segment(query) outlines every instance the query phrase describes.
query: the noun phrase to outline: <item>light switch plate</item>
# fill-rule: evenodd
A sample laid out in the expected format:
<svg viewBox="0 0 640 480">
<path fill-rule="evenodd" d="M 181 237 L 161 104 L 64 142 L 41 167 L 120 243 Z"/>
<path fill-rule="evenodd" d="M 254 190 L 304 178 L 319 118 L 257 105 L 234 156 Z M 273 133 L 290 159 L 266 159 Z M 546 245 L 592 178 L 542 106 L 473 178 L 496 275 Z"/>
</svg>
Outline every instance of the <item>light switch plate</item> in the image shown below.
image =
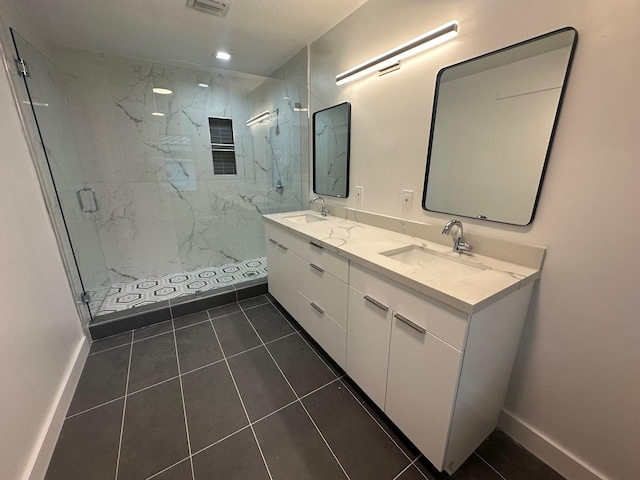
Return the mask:
<svg viewBox="0 0 640 480">
<path fill-rule="evenodd" d="M 362 204 L 363 198 L 363 187 L 361 186 L 356 186 L 355 189 L 355 198 L 356 204 Z"/>
</svg>

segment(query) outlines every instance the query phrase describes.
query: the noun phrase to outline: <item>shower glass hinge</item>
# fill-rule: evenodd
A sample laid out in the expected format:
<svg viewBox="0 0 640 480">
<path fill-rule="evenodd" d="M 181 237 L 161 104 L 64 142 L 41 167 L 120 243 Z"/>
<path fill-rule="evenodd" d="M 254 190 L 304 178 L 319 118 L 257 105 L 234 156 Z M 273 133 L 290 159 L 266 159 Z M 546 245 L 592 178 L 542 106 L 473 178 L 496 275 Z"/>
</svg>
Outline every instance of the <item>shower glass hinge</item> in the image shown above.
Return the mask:
<svg viewBox="0 0 640 480">
<path fill-rule="evenodd" d="M 16 62 L 17 67 L 18 71 L 22 76 L 27 77 L 29 76 L 29 73 L 27 65 L 25 61 L 21 59 L 17 59 Z"/>
<path fill-rule="evenodd" d="M 90 299 L 90 294 L 86 292 L 84 292 L 80 294 L 80 300 L 85 303 L 90 303 L 91 297 Z"/>
</svg>

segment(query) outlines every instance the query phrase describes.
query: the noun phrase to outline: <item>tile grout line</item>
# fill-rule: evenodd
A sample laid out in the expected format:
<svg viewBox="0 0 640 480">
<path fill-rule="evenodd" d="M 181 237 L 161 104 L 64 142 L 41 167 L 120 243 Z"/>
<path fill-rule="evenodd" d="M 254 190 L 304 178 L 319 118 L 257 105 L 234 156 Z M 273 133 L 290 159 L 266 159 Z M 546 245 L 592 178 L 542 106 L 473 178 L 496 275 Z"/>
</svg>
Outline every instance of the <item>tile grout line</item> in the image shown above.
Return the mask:
<svg viewBox="0 0 640 480">
<path fill-rule="evenodd" d="M 268 466 L 261 447 L 259 443 L 253 427 L 245 405 L 239 390 L 232 371 L 229 364 L 212 320 L 209 315 L 210 320 L 210 324 L 214 332 L 214 334 L 219 345 L 224 358 L 224 360 L 230 375 L 244 411 L 255 441 L 267 472 L 270 480 L 273 480 L 270 470 Z"/>
<path fill-rule="evenodd" d="M 473 454 L 475 454 L 477 456 L 487 465 L 500 477 L 504 480 L 506 480 L 506 478 L 488 462 L 480 455 L 474 451 Z"/>
<path fill-rule="evenodd" d="M 123 410 L 121 423 L 121 427 L 118 446 L 118 450 L 116 463 L 115 476 L 115 480 L 117 480 L 119 472 L 119 466 L 121 455 L 122 444 L 126 412 L 127 396 L 129 385 L 130 373 L 132 360 L 133 342 L 131 340 L 130 348 L 128 365 L 127 372 L 127 376 L 125 388 L 125 392 L 123 404 Z M 131 338 L 133 341 L 133 330 L 131 333 Z"/>
<path fill-rule="evenodd" d="M 328 443 L 326 439 L 313 419 L 305 406 L 280 367 L 252 323 L 244 310 L 242 310 L 245 317 L 262 343 L 262 344 L 272 360 L 287 383 L 293 393 L 315 428 L 342 471 L 347 479 L 350 480 L 350 478 L 339 460 L 333 450 Z"/>
<path fill-rule="evenodd" d="M 420 454 L 414 460 L 410 462 L 408 466 L 403 469 L 393 480 L 399 480 L 403 473 L 404 473 L 408 470 L 414 465 L 416 469 L 421 476 L 427 480 L 429 480 L 429 479 L 418 467 L 417 469 L 416 462 L 424 455 Z"/>
<path fill-rule="evenodd" d="M 177 344 L 177 338 L 175 332 L 175 325 L 172 317 L 172 333 L 174 341 L 174 345 L 176 356 L 181 397 L 185 426 L 186 433 L 189 458 L 191 470 L 192 480 L 195 480 L 195 476 L 192 457 L 192 452 L 189 431 L 186 408 L 184 394 L 180 364 L 178 349 Z"/>
<path fill-rule="evenodd" d="M 294 404 L 300 401 L 297 399 L 289 403 L 266 415 L 235 431 L 207 446 L 193 453 L 194 456 L 210 448 L 240 432 L 251 426 L 255 425 L 260 422 Z M 328 386 L 337 381 L 339 379 L 335 379 L 318 388 L 306 394 L 300 398 L 300 400 L 307 397 Z"/>
<path fill-rule="evenodd" d="M 80 415 L 91 411 L 123 399 L 125 398 L 126 394 L 124 395 L 116 398 L 102 403 L 79 412 L 66 416 L 64 420 L 66 421 L 68 419 L 73 418 Z"/>
<path fill-rule="evenodd" d="M 168 471 L 179 464 L 190 458 L 191 457 L 186 457 L 171 465 L 160 471 L 155 473 L 149 477 L 146 478 L 146 480 L 150 480 L 157 477 L 162 474 Z"/>
</svg>

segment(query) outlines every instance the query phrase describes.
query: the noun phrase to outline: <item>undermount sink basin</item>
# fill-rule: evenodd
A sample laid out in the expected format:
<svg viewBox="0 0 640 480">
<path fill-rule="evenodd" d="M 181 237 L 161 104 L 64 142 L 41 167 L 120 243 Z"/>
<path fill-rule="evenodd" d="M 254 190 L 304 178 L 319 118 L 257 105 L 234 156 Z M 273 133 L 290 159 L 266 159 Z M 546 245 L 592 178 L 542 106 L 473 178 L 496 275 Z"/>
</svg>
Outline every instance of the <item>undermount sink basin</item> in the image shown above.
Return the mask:
<svg viewBox="0 0 640 480">
<path fill-rule="evenodd" d="M 404 247 L 379 253 L 382 255 L 407 265 L 419 267 L 427 274 L 442 282 L 455 282 L 492 268 L 487 266 L 469 261 L 463 258 L 456 257 L 454 258 L 448 257 L 446 254 L 415 245 Z"/>
<path fill-rule="evenodd" d="M 323 221 L 327 220 L 326 218 L 319 216 L 308 214 L 303 214 L 299 215 L 288 216 L 284 218 L 295 223 L 301 224 L 305 224 Z"/>
</svg>

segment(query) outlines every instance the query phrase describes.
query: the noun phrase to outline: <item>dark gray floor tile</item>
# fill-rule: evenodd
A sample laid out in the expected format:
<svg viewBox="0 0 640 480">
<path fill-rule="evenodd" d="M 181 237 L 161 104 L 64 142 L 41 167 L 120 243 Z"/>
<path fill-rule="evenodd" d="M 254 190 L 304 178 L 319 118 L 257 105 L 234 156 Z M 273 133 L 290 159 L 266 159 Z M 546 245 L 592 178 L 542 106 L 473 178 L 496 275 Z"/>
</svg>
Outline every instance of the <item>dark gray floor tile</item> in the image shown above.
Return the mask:
<svg viewBox="0 0 640 480">
<path fill-rule="evenodd" d="M 274 306 L 270 304 L 260 306 L 246 310 L 245 313 L 255 328 L 261 338 L 264 342 L 268 342 L 277 339 L 294 332 L 294 330 L 291 326 Z"/>
<path fill-rule="evenodd" d="M 171 331 L 173 327 L 171 320 L 163 322 L 140 329 L 134 331 L 134 341 L 145 339 L 150 337 Z"/>
<path fill-rule="evenodd" d="M 274 479 L 327 479 L 334 480 L 346 477 L 344 473 L 300 404 L 295 403 L 255 424 L 254 429 L 265 458 L 267 464 Z"/>
<path fill-rule="evenodd" d="M 323 362 L 318 356 L 299 335 L 294 334 L 268 344 L 267 347 L 273 356 L 276 362 L 298 395 L 302 396 L 336 379 L 335 375 Z"/>
<path fill-rule="evenodd" d="M 124 345 L 131 343 L 132 333 L 130 332 L 126 332 L 121 334 L 94 341 L 91 345 L 90 350 L 90 354 L 96 353 L 112 348 Z"/>
<path fill-rule="evenodd" d="M 196 452 L 235 432 L 248 424 L 248 422 L 229 371 L 225 362 L 221 362 L 190 373 L 182 377 L 184 395 L 192 452 Z"/>
<path fill-rule="evenodd" d="M 262 344 L 256 333 L 253 328 L 246 318 L 243 313 L 239 312 L 212 319 L 212 321 L 221 344 L 224 353 L 227 357 L 244 351 Z"/>
<path fill-rule="evenodd" d="M 194 456 L 193 461 L 196 480 L 211 480 L 215 479 L 234 480 L 269 480 L 269 476 L 250 428 L 246 429 Z"/>
<path fill-rule="evenodd" d="M 237 313 L 241 311 L 240 307 L 236 301 L 227 305 L 221 306 L 217 308 L 211 309 L 208 312 L 211 318 L 216 318 L 234 313 Z"/>
<path fill-rule="evenodd" d="M 130 352 L 130 344 L 94 354 L 88 356 L 67 415 L 72 415 L 125 395 L 125 391 Z"/>
<path fill-rule="evenodd" d="M 564 480 L 564 477 L 559 474 L 532 454 L 519 445 L 504 433 L 500 430 L 496 430 L 481 445 L 476 451 L 477 454 L 508 480 L 514 479 L 523 480 L 535 480 L 539 479 L 552 480 Z"/>
<path fill-rule="evenodd" d="M 124 422 L 118 479 L 122 480 L 145 479 L 184 459 L 189 455 L 179 379 L 175 379 L 127 397 L 126 409 Z"/>
<path fill-rule="evenodd" d="M 180 364 L 180 370 L 183 374 L 192 370 L 222 359 L 223 357 L 221 350 L 210 322 L 205 322 L 186 328 L 177 330 L 175 332 L 178 351 L 178 356 Z"/>
<path fill-rule="evenodd" d="M 450 476 L 448 473 L 439 471 L 423 457 L 415 464 L 423 474 L 430 480 L 503 480 L 503 478 L 498 474 L 488 465 L 484 462 L 477 455 L 472 454 L 454 474 Z M 520 477 L 515 476 L 513 480 L 518 480 Z"/>
<path fill-rule="evenodd" d="M 362 406 L 371 414 L 387 433 L 405 453 L 411 460 L 415 460 L 420 455 L 420 451 L 406 437 L 386 416 L 355 384 L 349 377 L 345 377 L 340 380 L 346 388 L 348 388 Z"/>
<path fill-rule="evenodd" d="M 411 466 L 404 472 L 398 477 L 398 480 L 424 480 L 424 477 L 420 472 L 415 466 Z"/>
<path fill-rule="evenodd" d="M 66 420 L 65 421 L 45 478 L 47 480 L 113 480 L 115 476 L 124 398 Z"/>
<path fill-rule="evenodd" d="M 131 364 L 129 378 L 129 393 L 145 388 L 178 375 L 177 361 L 175 349 L 174 336 L 172 332 L 137 342 L 134 342 L 133 346 Z"/>
<path fill-rule="evenodd" d="M 316 392 L 302 400 L 323 435 L 352 480 L 392 479 L 402 471 L 410 462 L 405 456 L 339 381 Z"/>
<path fill-rule="evenodd" d="M 252 422 L 297 399 L 293 392 L 264 347 L 260 347 L 229 359 L 229 364 L 243 401 Z"/>
<path fill-rule="evenodd" d="M 251 308 L 262 305 L 270 303 L 265 295 L 261 295 L 254 297 L 243 300 L 239 302 L 240 306 L 244 309 Z"/>
<path fill-rule="evenodd" d="M 153 477 L 152 480 L 192 480 L 191 462 L 187 459 L 183 461 L 163 472 Z"/>
<path fill-rule="evenodd" d="M 209 320 L 209 317 L 206 311 L 201 311 L 203 312 L 198 312 L 193 314 L 180 317 L 174 319 L 174 326 L 176 329 L 185 327 L 197 324 Z"/>
</svg>

